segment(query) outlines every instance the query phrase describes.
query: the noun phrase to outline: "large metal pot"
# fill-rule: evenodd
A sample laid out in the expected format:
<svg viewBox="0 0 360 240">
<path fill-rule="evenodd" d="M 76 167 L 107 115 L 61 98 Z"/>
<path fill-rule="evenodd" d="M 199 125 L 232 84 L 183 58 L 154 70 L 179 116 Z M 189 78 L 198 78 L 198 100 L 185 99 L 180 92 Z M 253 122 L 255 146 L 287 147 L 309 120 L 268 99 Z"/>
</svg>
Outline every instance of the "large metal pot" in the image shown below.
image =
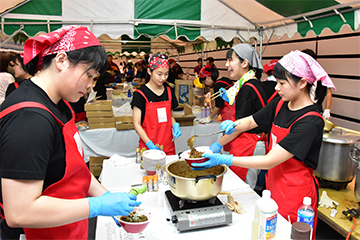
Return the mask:
<svg viewBox="0 0 360 240">
<path fill-rule="evenodd" d="M 227 168 L 225 165 L 221 165 L 204 170 L 198 171 L 191 170 L 190 166 L 183 159 L 178 161 L 174 161 L 170 163 L 166 166 L 166 171 L 168 175 L 168 180 L 171 192 L 176 196 L 182 199 L 190 200 L 195 201 L 201 201 L 209 199 L 216 196 L 220 193 L 222 186 L 223 177 L 227 170 Z"/>
<path fill-rule="evenodd" d="M 328 133 L 323 132 L 323 141 L 322 146 L 320 150 L 318 166 L 316 170 L 314 171 L 314 175 L 318 177 L 327 181 L 344 183 L 352 181 L 355 175 L 356 165 L 354 161 L 349 158 L 349 150 L 350 146 L 360 139 L 360 136 L 353 134 L 344 132 L 342 129 L 334 129 Z"/>
<path fill-rule="evenodd" d="M 355 197 L 360 201 L 360 140 L 359 140 L 350 148 L 349 155 L 350 159 L 354 161 L 357 166 L 356 176 L 354 192 Z"/>
</svg>

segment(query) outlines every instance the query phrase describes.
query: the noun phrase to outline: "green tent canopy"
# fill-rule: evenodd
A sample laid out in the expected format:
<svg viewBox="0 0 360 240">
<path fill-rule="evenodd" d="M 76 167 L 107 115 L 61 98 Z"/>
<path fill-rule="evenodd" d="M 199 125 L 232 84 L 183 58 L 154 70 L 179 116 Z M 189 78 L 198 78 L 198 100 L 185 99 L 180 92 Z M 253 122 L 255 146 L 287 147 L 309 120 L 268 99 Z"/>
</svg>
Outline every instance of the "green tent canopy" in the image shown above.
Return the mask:
<svg viewBox="0 0 360 240">
<path fill-rule="evenodd" d="M 28 0 L 24 1 L 6 0 L 14 3 L 0 7 L 1 24 L 1 31 L 9 36 L 21 31 L 28 36 L 33 36 L 40 33 L 51 31 L 65 25 L 82 25 L 87 27 L 98 37 L 105 34 L 112 39 L 117 39 L 125 45 L 128 40 L 137 40 L 145 44 L 139 47 L 147 49 L 146 41 L 150 42 L 150 39 L 165 36 L 171 40 L 184 39 L 188 41 L 194 41 L 200 37 L 206 41 L 212 41 L 219 39 L 225 42 L 229 42 L 236 37 L 244 41 L 255 38 L 261 41 L 265 38 L 269 39 L 274 36 L 281 37 L 286 34 L 291 38 L 297 33 L 304 37 L 311 30 L 318 36 L 326 27 L 337 33 L 343 25 L 348 24 L 354 31 L 359 27 L 360 1 L 346 0 L 323 0 L 319 1 L 301 0 L 169 0 L 108 0 L 104 1 L 82 0 Z M 125 40 L 120 38 L 126 35 Z"/>
</svg>

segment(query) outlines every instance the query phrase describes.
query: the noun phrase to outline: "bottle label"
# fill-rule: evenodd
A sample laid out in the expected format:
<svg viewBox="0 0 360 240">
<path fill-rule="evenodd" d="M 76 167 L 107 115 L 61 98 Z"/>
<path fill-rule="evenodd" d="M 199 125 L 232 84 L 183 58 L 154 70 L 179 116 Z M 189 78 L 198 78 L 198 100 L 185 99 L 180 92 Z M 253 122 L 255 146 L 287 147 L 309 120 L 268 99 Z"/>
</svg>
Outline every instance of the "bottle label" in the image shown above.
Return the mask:
<svg viewBox="0 0 360 240">
<path fill-rule="evenodd" d="M 274 239 L 276 234 L 277 218 L 278 211 L 277 210 L 269 213 L 260 211 L 262 212 L 260 212 L 259 233 L 259 239 L 264 240 L 270 239 Z"/>
<path fill-rule="evenodd" d="M 297 221 L 299 222 L 303 222 L 308 224 L 308 226 L 309 224 L 312 229 L 313 227 L 313 223 L 314 217 L 313 213 L 311 216 L 308 216 L 304 214 L 299 212 L 298 215 Z"/>
</svg>

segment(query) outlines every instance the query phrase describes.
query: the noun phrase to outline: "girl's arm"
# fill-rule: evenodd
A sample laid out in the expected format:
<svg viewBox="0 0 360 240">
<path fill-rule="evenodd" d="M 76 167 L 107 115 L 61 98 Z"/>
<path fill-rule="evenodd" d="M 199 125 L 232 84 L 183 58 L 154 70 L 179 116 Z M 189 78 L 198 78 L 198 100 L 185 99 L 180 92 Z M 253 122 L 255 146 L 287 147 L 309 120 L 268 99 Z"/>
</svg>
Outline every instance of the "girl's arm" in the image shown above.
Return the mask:
<svg viewBox="0 0 360 240">
<path fill-rule="evenodd" d="M 67 224 L 88 218 L 90 213 L 89 204 L 87 198 L 77 199 L 63 199 L 41 195 L 42 193 L 43 181 L 35 180 L 20 180 L 1 178 L 4 209 L 7 223 L 10 227 L 21 227 L 40 228 L 61 226 Z"/>
<path fill-rule="evenodd" d="M 171 120 L 171 124 L 172 126 L 175 122 L 176 124 L 176 121 L 174 117 L 173 116 L 173 111 L 171 111 L 171 117 L 172 115 Z"/>
<path fill-rule="evenodd" d="M 134 128 L 137 133 L 141 139 L 145 144 L 151 140 L 149 138 L 144 130 L 141 125 L 141 117 L 142 113 L 140 109 L 138 107 L 134 106 L 133 109 L 133 120 Z"/>
<path fill-rule="evenodd" d="M 88 195 L 90 197 L 95 197 L 103 195 L 104 193 L 108 191 L 107 189 L 100 184 L 98 180 L 94 177 L 92 173 L 91 174 L 91 183 L 89 188 Z"/>
<path fill-rule="evenodd" d="M 278 144 L 266 155 L 261 155 L 245 157 L 233 157 L 233 161 L 232 165 L 236 166 L 240 166 L 245 168 L 264 169 L 270 169 L 284 162 L 294 156 L 292 154 L 283 148 Z"/>
<path fill-rule="evenodd" d="M 225 135 L 219 139 L 219 144 L 221 144 L 223 146 L 228 143 L 235 139 L 241 133 L 252 129 L 258 127 L 258 126 L 251 115 L 247 117 L 243 118 L 236 121 L 235 120 L 235 124 L 240 123 L 235 129 L 235 131 L 230 135 Z"/>
<path fill-rule="evenodd" d="M 214 119 L 220 112 L 220 108 L 216 107 L 215 107 L 209 117 L 212 119 Z"/>
</svg>

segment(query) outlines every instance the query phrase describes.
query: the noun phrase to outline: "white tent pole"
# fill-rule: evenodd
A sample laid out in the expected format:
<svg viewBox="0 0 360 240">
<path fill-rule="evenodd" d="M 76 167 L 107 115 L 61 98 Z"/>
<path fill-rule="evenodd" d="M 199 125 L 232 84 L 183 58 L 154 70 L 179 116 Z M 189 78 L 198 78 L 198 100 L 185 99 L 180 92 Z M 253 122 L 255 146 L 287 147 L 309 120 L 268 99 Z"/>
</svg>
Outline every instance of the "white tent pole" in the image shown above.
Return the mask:
<svg viewBox="0 0 360 240">
<path fill-rule="evenodd" d="M 17 34 L 25 27 L 22 25 L 19 27 L 21 28 L 16 31 L 11 35 L 9 35 L 11 36 L 7 39 L 2 43 L 1 42 L 0 48 L 6 44 L 8 42 Z"/>
<path fill-rule="evenodd" d="M 259 43 L 260 45 L 259 54 L 260 62 L 262 59 L 262 50 L 263 36 L 263 31 L 264 31 L 263 27 L 260 27 L 259 30 L 260 43 Z"/>
</svg>

